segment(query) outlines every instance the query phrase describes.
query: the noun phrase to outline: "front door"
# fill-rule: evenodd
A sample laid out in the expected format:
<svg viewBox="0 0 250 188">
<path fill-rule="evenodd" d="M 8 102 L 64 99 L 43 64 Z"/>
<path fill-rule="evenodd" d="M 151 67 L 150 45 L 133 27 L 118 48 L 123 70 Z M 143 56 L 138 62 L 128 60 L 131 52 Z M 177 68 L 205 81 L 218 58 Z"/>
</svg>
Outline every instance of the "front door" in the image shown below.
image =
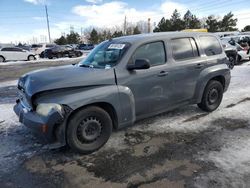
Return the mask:
<svg viewBox="0 0 250 188">
<path fill-rule="evenodd" d="M 131 63 L 134 63 L 136 59 L 145 59 L 149 60 L 151 66 L 149 69 L 128 71 L 128 74 L 117 74 L 118 84 L 127 86 L 133 93 L 135 101 L 135 108 L 137 117 L 141 117 L 156 113 L 162 111 L 164 108 L 164 104 L 168 99 L 168 73 L 166 70 L 167 66 L 166 65 L 166 55 L 164 42 L 160 41 L 149 43 L 143 45 L 136 50 L 134 54 L 131 58 Z"/>
</svg>

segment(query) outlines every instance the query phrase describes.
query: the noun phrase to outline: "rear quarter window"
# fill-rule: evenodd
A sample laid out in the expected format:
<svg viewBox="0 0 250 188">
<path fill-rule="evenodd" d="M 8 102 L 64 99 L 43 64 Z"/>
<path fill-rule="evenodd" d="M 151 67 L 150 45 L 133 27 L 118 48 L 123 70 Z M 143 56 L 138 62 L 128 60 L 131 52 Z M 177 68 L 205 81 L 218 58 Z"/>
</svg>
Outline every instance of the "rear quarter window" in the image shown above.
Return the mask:
<svg viewBox="0 0 250 188">
<path fill-rule="evenodd" d="M 175 39 L 172 39 L 171 42 L 173 57 L 174 59 L 179 61 L 189 59 L 191 59 L 199 56 L 199 54 L 195 40 L 192 38 L 179 38 Z"/>
<path fill-rule="evenodd" d="M 204 50 L 204 51 L 207 56 L 211 56 L 220 54 L 222 53 L 222 49 L 220 43 L 216 37 L 212 36 L 200 36 L 201 45 Z"/>
</svg>

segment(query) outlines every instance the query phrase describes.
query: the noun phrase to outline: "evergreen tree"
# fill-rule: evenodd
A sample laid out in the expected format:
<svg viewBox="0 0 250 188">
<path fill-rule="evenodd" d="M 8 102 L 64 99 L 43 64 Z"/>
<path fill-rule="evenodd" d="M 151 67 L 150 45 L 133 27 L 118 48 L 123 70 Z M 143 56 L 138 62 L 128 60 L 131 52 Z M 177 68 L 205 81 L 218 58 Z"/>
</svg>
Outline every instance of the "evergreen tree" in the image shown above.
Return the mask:
<svg viewBox="0 0 250 188">
<path fill-rule="evenodd" d="M 247 27 L 246 25 L 242 31 L 243 32 L 250 31 L 250 25 L 247 25 Z"/>
<path fill-rule="evenodd" d="M 170 31 L 171 29 L 171 24 L 170 20 L 166 19 L 163 17 L 160 21 L 157 26 L 154 30 L 154 32 L 159 32 Z"/>
<path fill-rule="evenodd" d="M 235 16 L 231 13 L 233 12 L 228 12 L 230 13 L 226 14 L 220 22 L 220 31 L 237 31 L 238 29 L 236 28 L 237 22 L 237 18 L 232 18 Z"/>
<path fill-rule="evenodd" d="M 94 44 L 98 44 L 99 40 L 99 38 L 97 30 L 94 28 L 93 28 L 90 34 L 89 39 L 88 39 L 90 43 Z"/>
<path fill-rule="evenodd" d="M 194 15 L 188 10 L 184 16 L 183 20 L 185 25 L 185 29 L 196 29 L 201 28 L 201 21 Z"/>
<path fill-rule="evenodd" d="M 72 33 L 68 34 L 66 38 L 67 44 L 79 44 L 81 39 L 79 34 L 76 32 L 70 32 Z"/>
<path fill-rule="evenodd" d="M 112 36 L 114 38 L 123 36 L 123 32 L 121 31 L 115 31 Z"/>
<path fill-rule="evenodd" d="M 133 33 L 134 35 L 139 34 L 141 34 L 141 32 L 138 27 L 137 25 L 135 28 L 134 26 Z"/>
<path fill-rule="evenodd" d="M 182 21 L 180 13 L 176 10 L 178 9 L 175 9 L 172 15 L 170 20 L 171 26 L 171 31 L 179 31 L 185 29 L 185 25 L 183 19 Z"/>
<path fill-rule="evenodd" d="M 61 37 L 55 40 L 54 42 L 59 45 L 66 45 L 67 43 L 67 41 L 65 37 L 63 36 L 61 36 Z"/>
<path fill-rule="evenodd" d="M 220 31 L 219 28 L 220 22 L 218 21 L 217 20 L 214 16 L 211 15 L 210 17 L 209 15 L 206 21 L 207 28 L 209 32 L 216 32 Z"/>
</svg>

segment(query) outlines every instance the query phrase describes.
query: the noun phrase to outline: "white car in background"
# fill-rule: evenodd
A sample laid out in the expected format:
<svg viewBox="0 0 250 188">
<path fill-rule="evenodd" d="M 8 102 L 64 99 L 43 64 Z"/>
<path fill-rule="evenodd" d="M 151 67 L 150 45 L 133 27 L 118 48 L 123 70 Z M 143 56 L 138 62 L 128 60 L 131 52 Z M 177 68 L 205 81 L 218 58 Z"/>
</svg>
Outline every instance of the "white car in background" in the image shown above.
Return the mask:
<svg viewBox="0 0 250 188">
<path fill-rule="evenodd" d="M 20 48 L 14 47 L 5 47 L 7 48 L 2 48 L 0 51 L 0 62 L 10 61 L 13 60 L 11 61 L 24 60 L 29 60 L 27 61 L 35 60 L 36 58 L 34 53 L 30 52 Z"/>
<path fill-rule="evenodd" d="M 239 63 L 242 60 L 250 60 L 250 49 L 247 43 L 246 42 L 246 46 L 241 46 L 238 42 L 238 41 L 242 40 L 247 36 L 242 36 L 241 35 L 237 36 L 223 37 L 220 39 L 223 41 L 225 41 L 232 45 L 236 47 L 238 52 L 238 55 L 237 59 Z"/>
<path fill-rule="evenodd" d="M 33 44 L 31 47 L 31 51 L 37 55 L 41 55 L 43 51 L 44 53 L 45 49 L 52 48 L 56 46 L 55 44 Z"/>
</svg>

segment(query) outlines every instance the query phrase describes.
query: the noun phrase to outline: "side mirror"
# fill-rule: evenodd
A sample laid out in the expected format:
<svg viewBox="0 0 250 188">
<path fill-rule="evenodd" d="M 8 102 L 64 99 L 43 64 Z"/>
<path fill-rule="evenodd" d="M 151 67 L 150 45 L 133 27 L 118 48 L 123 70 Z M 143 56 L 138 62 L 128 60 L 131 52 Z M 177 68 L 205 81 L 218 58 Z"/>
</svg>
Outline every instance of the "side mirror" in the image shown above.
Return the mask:
<svg viewBox="0 0 250 188">
<path fill-rule="evenodd" d="M 135 64 L 128 64 L 127 67 L 128 70 L 136 70 L 145 69 L 149 69 L 150 67 L 150 61 L 147 59 L 136 59 L 134 63 Z"/>
</svg>

